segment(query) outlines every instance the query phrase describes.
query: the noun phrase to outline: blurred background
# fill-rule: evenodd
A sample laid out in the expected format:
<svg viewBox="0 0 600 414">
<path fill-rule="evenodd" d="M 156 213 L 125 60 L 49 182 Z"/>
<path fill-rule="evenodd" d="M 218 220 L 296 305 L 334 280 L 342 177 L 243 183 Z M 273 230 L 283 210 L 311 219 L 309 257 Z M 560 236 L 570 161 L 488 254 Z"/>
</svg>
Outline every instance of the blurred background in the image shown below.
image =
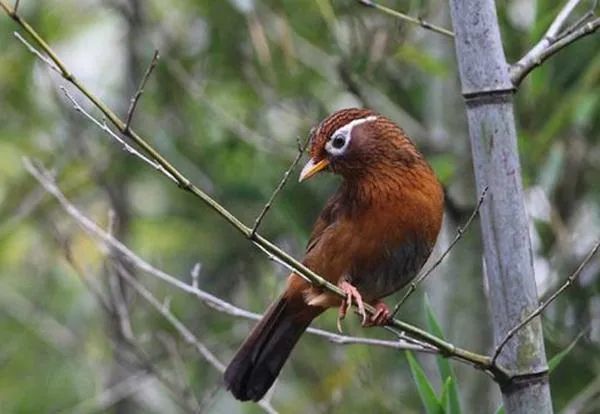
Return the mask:
<svg viewBox="0 0 600 414">
<path fill-rule="evenodd" d="M 25 169 L 21 158 L 30 156 L 54 171 L 58 185 L 75 205 L 147 261 L 187 283 L 199 262 L 198 287 L 246 309 L 261 313 L 280 290 L 288 273 L 255 249 L 215 213 L 135 157 L 130 156 L 96 126 L 76 112 L 59 88 L 63 84 L 92 115 L 102 118 L 81 96 L 34 56 L 12 34 L 20 29 L 4 14 L 0 16 L 0 398 L 0 413 L 85 412 L 134 413 L 263 413 L 258 405 L 237 403 L 221 386 L 221 374 L 198 354 L 156 310 L 115 276 L 117 257 L 108 254 L 78 226 Z M 123 117 L 156 48 L 162 55 L 135 113 L 133 125 L 178 168 L 247 224 L 252 224 L 313 125 L 335 109 L 366 105 L 398 122 L 422 149 L 448 191 L 448 208 L 435 256 L 444 250 L 476 205 L 470 152 L 452 40 L 347 0 L 228 0 L 176 0 L 171 2 L 132 0 L 53 0 L 41 2 L 21 1 L 20 12 L 56 50 L 74 75 Z M 564 50 L 530 75 L 515 96 L 520 150 L 539 294 L 545 296 L 576 268 L 600 233 L 600 37 L 591 35 Z M 270 404 L 282 413 L 423 412 L 404 353 L 386 348 L 336 345 L 313 335 L 305 335 L 284 368 Z M 576 282 L 543 316 L 549 358 L 581 338 L 550 377 L 556 411 L 596 413 L 600 406 L 600 260 L 595 258 Z M 477 220 L 449 256 L 402 308 L 400 318 L 423 327 L 425 291 L 450 342 L 483 353 L 490 352 L 491 336 L 482 266 L 479 226 Z M 212 309 L 193 297 L 125 263 L 126 270 L 162 301 L 221 362 L 227 363 L 253 323 Z M 300 258 L 314 219 L 339 180 L 327 175 L 298 185 L 295 172 L 262 224 L 261 234 Z M 564 2 L 545 0 L 513 0 L 497 3 L 507 57 L 514 62 L 539 39 Z M 501 400 L 497 387 L 484 373 L 454 362 L 463 412 L 494 412 Z M 447 4 L 434 1 L 385 1 L 386 5 L 450 28 Z M 384 329 L 363 330 L 354 316 L 345 322 L 346 333 L 394 340 Z M 433 356 L 417 355 L 438 390 Z M 315 321 L 318 327 L 335 331 L 335 311 Z M 127 306 L 131 331 L 124 335 L 117 305 Z M 592 5 L 583 2 L 579 16 Z"/>
</svg>

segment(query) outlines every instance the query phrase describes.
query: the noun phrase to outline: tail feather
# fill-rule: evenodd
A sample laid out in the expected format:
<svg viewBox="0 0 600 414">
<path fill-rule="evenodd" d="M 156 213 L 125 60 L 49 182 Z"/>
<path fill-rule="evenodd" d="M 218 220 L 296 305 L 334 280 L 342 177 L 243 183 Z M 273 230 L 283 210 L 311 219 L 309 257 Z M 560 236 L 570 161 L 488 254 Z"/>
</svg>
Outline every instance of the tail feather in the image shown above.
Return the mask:
<svg viewBox="0 0 600 414">
<path fill-rule="evenodd" d="M 260 400 L 273 384 L 293 348 L 312 320 L 322 312 L 322 308 L 306 305 L 302 298 L 289 298 L 284 295 L 271 305 L 263 317 L 243 343 L 225 371 L 224 377 L 226 386 L 237 399 L 244 401 L 251 400 L 256 401 Z"/>
</svg>

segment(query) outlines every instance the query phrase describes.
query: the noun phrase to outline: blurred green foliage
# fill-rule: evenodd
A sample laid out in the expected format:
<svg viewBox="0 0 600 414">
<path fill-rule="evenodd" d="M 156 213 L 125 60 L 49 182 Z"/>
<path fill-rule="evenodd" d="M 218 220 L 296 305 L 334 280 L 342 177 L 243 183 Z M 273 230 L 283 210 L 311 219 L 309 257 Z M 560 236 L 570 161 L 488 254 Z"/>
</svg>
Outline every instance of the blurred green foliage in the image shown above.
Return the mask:
<svg viewBox="0 0 600 414">
<path fill-rule="evenodd" d="M 246 223 L 251 225 L 312 126 L 331 111 L 346 106 L 370 106 L 400 123 L 428 157 L 449 192 L 450 202 L 440 246 L 445 246 L 474 204 L 472 170 L 452 43 L 445 37 L 403 23 L 349 0 L 326 1 L 178 0 L 170 2 L 131 0 L 21 2 L 20 12 L 57 51 L 79 79 L 123 116 L 155 48 L 162 57 L 143 94 L 133 125 L 175 165 Z M 124 151 L 75 110 L 58 88 L 66 83 L 39 61 L 11 34 L 20 29 L 7 16 L 0 15 L 0 362 L 0 413 L 81 412 L 184 412 L 180 398 L 166 387 L 124 346 L 113 314 L 107 313 L 88 282 L 109 297 L 111 266 L 103 253 L 22 168 L 22 156 L 33 157 L 55 171 L 58 183 L 72 201 L 102 226 L 109 226 L 109 210 L 116 212 L 115 235 L 146 260 L 189 283 L 194 264 L 201 263 L 199 287 L 245 308 L 261 312 L 285 284 L 286 271 L 265 258 L 212 211 Z M 520 150 L 540 292 L 544 294 L 574 269 L 600 231 L 600 40 L 593 35 L 564 50 L 530 75 L 515 96 Z M 491 379 L 469 367 L 426 355 L 407 361 L 396 351 L 375 347 L 335 345 L 306 334 L 284 368 L 271 402 L 282 413 L 423 412 L 420 395 L 430 394 L 457 412 L 495 412 L 500 394 Z M 552 373 L 551 384 L 556 409 L 577 407 L 591 413 L 600 403 L 600 299 L 599 263 L 597 259 L 544 317 L 548 356 L 560 355 L 561 363 Z M 414 294 L 401 311 L 401 318 L 423 325 L 463 347 L 486 352 L 491 341 L 482 275 L 480 242 L 475 224 L 426 286 L 431 300 L 423 311 L 422 295 Z M 157 312 L 127 291 L 133 331 L 148 360 L 169 378 L 189 384 L 189 392 L 211 413 L 262 412 L 256 405 L 236 403 L 220 386 L 220 374 L 187 345 Z M 291 179 L 263 223 L 260 233 L 300 258 L 313 221 L 339 180 L 324 175 L 304 185 Z M 160 299 L 169 297 L 171 310 L 222 362 L 227 362 L 252 324 L 221 313 L 137 270 L 133 273 Z M 506 54 L 513 62 L 539 39 L 563 3 L 549 0 L 498 2 Z M 388 5 L 449 28 L 448 12 L 435 1 L 387 1 Z M 145 375 L 128 394 L 111 401 L 109 391 L 140 373 Z M 363 331 L 351 317 L 345 325 L 350 334 L 387 337 L 383 330 Z M 334 330 L 335 316 L 333 311 L 316 321 L 318 326 Z M 164 343 L 164 336 L 174 341 L 182 365 Z M 567 346 L 583 331 L 583 336 L 572 349 Z M 78 101 L 97 116 L 80 95 Z"/>
</svg>

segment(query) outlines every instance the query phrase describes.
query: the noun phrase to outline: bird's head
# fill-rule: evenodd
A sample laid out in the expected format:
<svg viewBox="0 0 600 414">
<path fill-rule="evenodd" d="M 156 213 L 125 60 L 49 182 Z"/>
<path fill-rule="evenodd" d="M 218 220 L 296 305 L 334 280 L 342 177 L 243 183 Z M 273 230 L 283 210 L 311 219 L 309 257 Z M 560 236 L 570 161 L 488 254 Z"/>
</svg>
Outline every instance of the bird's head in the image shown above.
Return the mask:
<svg viewBox="0 0 600 414">
<path fill-rule="evenodd" d="M 347 178 L 364 176 L 365 174 L 381 168 L 400 166 L 398 163 L 406 164 L 423 158 L 402 130 L 394 123 L 385 117 L 368 109 L 350 108 L 337 111 L 326 118 L 310 132 L 310 158 L 304 167 L 300 175 L 299 181 L 303 181 L 308 179 L 321 171 L 328 170 Z"/>
</svg>

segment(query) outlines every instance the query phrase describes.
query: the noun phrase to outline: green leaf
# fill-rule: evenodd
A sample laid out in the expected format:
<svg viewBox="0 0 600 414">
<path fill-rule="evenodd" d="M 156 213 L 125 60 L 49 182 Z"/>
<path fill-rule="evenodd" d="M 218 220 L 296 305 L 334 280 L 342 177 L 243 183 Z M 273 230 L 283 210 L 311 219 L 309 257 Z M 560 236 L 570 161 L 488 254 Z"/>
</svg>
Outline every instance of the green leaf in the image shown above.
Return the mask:
<svg viewBox="0 0 600 414">
<path fill-rule="evenodd" d="M 503 404 L 501 404 L 496 411 L 495 414 L 505 414 L 505 412 Z"/>
<path fill-rule="evenodd" d="M 453 384 L 453 379 L 450 377 L 448 377 L 445 382 L 442 388 L 439 399 L 440 404 L 443 408 L 444 409 L 444 413 L 451 413 L 452 411 L 452 407 L 451 409 L 449 394 L 450 396 L 449 390 L 452 388 Z"/>
<path fill-rule="evenodd" d="M 431 384 L 427 378 L 423 369 L 410 351 L 406 351 L 406 355 L 413 378 L 417 387 L 417 391 L 424 406 L 427 414 L 441 414 L 444 412 L 444 408 L 437 399 L 435 392 Z"/>
<path fill-rule="evenodd" d="M 548 363 L 549 369 L 550 374 L 560 363 L 570 352 L 575 346 L 579 340 L 582 336 L 582 334 L 579 334 L 565 349 L 552 357 Z"/>
<path fill-rule="evenodd" d="M 448 395 L 449 407 L 448 414 L 458 414 L 462 413 L 456 377 L 451 365 L 448 359 L 441 356 L 437 356 L 436 361 L 440 375 L 441 381 L 445 383 L 450 379 L 449 387 L 447 391 Z M 424 304 L 427 324 L 429 331 L 440 338 L 445 339 L 443 332 L 434 312 L 427 295 L 424 296 Z"/>
</svg>

